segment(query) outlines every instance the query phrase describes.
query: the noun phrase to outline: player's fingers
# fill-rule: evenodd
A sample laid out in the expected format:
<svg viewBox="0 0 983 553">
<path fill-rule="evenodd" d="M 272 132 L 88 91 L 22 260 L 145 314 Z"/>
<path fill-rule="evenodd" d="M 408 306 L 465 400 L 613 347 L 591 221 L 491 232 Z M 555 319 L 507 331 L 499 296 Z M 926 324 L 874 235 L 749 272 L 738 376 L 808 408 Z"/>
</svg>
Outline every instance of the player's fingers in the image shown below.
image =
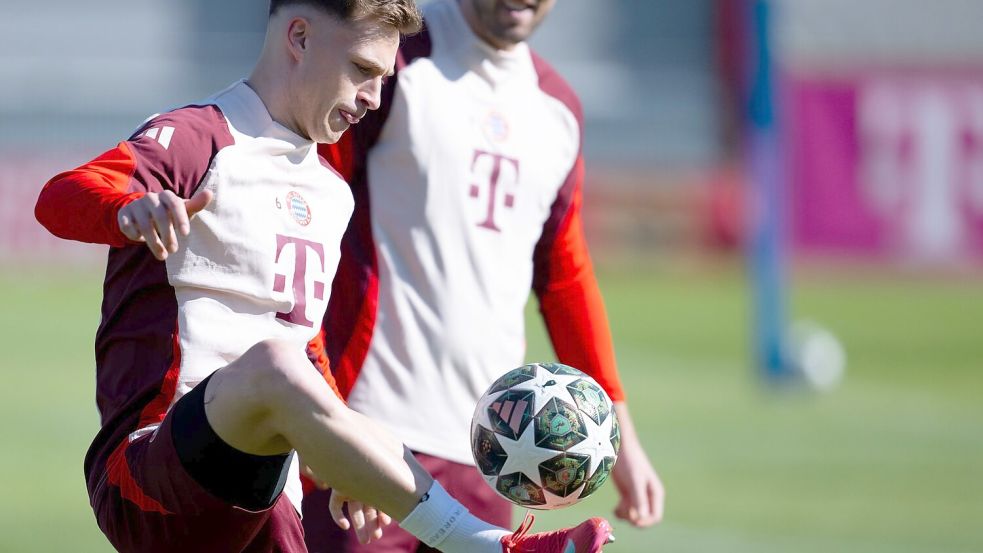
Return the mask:
<svg viewBox="0 0 983 553">
<path fill-rule="evenodd" d="M 118 224 L 121 232 L 130 240 L 140 242 L 144 241 L 135 224 L 132 215 L 125 209 L 121 209 L 118 215 Z"/>
<path fill-rule="evenodd" d="M 632 497 L 632 504 L 634 512 L 630 514 L 632 524 L 638 527 L 651 526 L 651 522 L 645 523 L 652 518 L 652 505 L 647 490 L 648 479 L 639 479 L 642 480 L 633 486 Z"/>
<path fill-rule="evenodd" d="M 187 236 L 190 230 L 189 220 L 187 212 L 185 208 L 185 201 L 170 191 L 167 191 L 160 196 L 162 204 L 166 206 L 169 218 L 174 228 L 184 236 Z"/>
<path fill-rule="evenodd" d="M 351 521 L 353 526 L 357 531 L 365 526 L 365 518 L 362 503 L 357 501 L 350 501 L 348 503 L 348 508 L 349 518 Z"/>
<path fill-rule="evenodd" d="M 207 189 L 203 189 L 195 194 L 192 198 L 184 201 L 186 213 L 189 218 L 204 209 L 212 200 L 214 196 L 213 192 Z"/>
<path fill-rule="evenodd" d="M 381 527 L 389 526 L 392 522 L 392 518 L 384 512 L 379 512 L 379 523 Z"/>
<path fill-rule="evenodd" d="M 374 526 L 371 532 L 368 537 L 367 544 L 377 540 L 381 539 L 384 533 L 384 526 L 385 526 L 382 522 L 381 512 L 375 520 Z"/>
<path fill-rule="evenodd" d="M 635 524 L 640 527 L 646 527 L 651 526 L 661 521 L 663 508 L 663 495 L 661 483 L 658 480 L 656 476 L 647 481 L 641 498 L 641 502 L 637 520 Z"/>
<path fill-rule="evenodd" d="M 360 539 L 365 538 L 361 541 L 366 544 L 370 543 L 375 537 L 376 531 L 380 529 L 378 523 L 378 515 L 376 509 L 371 507 L 366 506 L 363 510 L 365 525 Z"/>
<path fill-rule="evenodd" d="M 333 521 L 335 522 L 337 526 L 343 530 L 347 530 L 350 528 L 350 524 L 344 512 L 343 507 L 346 499 L 340 494 L 335 491 L 332 491 L 329 503 L 329 511 Z"/>
<path fill-rule="evenodd" d="M 629 511 L 629 520 L 634 526 L 642 528 L 651 526 L 661 520 L 661 508 L 659 504 L 662 493 L 662 486 L 656 474 L 653 472 L 637 478 L 630 495 L 633 512 Z"/>
<path fill-rule="evenodd" d="M 151 212 L 154 227 L 163 245 L 169 253 L 173 253 L 177 251 L 179 245 L 176 230 L 171 215 L 170 210 L 166 203 L 162 200 Z"/>
<path fill-rule="evenodd" d="M 136 225 L 148 248 L 155 257 L 159 260 L 164 260 L 167 256 L 166 250 L 158 235 L 149 209 L 145 210 L 135 210 L 133 214 Z"/>
<path fill-rule="evenodd" d="M 159 224 L 157 220 L 160 216 L 159 212 L 161 205 L 159 194 L 149 193 L 134 203 L 133 214 L 138 228 L 148 247 L 157 259 L 164 260 L 167 256 L 167 251 L 159 232 Z"/>
<path fill-rule="evenodd" d="M 615 513 L 618 517 L 629 522 L 636 527 L 644 527 L 653 524 L 653 507 L 649 492 L 650 486 L 655 476 L 644 474 L 632 474 L 620 491 L 621 499 Z"/>
<path fill-rule="evenodd" d="M 630 521 L 630 507 L 631 509 L 630 501 L 627 495 L 622 495 L 618 503 L 615 508 L 614 513 L 617 518 L 626 521 Z"/>
<path fill-rule="evenodd" d="M 364 512 L 367 529 L 373 531 L 379 527 L 379 519 L 378 512 L 375 508 L 369 507 L 365 507 Z"/>
<path fill-rule="evenodd" d="M 665 492 L 664 487 L 657 476 L 656 479 L 649 483 L 648 489 L 647 489 L 649 498 L 652 505 L 652 510 L 653 524 L 661 522 L 664 516 L 665 504 Z"/>
<path fill-rule="evenodd" d="M 378 518 L 378 513 L 376 509 L 372 507 L 366 506 L 363 510 L 366 526 L 376 526 Z"/>
</svg>

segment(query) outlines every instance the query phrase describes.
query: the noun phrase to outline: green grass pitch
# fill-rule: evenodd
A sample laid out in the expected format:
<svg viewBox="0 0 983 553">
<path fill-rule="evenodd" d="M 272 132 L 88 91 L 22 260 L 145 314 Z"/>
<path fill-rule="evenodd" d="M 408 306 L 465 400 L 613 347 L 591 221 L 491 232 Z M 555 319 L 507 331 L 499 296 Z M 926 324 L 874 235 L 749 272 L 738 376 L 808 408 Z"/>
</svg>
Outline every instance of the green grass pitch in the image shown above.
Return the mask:
<svg viewBox="0 0 983 553">
<path fill-rule="evenodd" d="M 610 552 L 848 553 L 983 552 L 983 323 L 983 285 L 966 279 L 893 276 L 882 272 L 802 274 L 795 279 L 792 311 L 821 322 L 841 338 L 850 356 L 846 382 L 831 394 L 817 395 L 796 391 L 779 393 L 759 384 L 748 360 L 748 304 L 743 276 L 737 266 L 711 270 L 669 270 L 658 265 L 603 270 L 600 275 L 634 419 L 668 489 L 667 519 L 659 528 L 641 532 L 615 521 L 617 540 Z M 84 491 L 81 458 L 96 428 L 92 337 L 99 318 L 101 276 L 94 271 L 35 270 L 17 273 L 7 268 L 0 270 L 0 320 L 4 354 L 0 363 L 0 435 L 4 443 L 0 463 L 0 553 L 54 552 L 92 553 L 112 551 L 95 525 Z M 608 515 L 615 502 L 611 483 L 589 500 L 569 510 L 539 514 L 536 529 L 549 529 L 590 515 Z M 549 359 L 551 354 L 531 304 L 529 360 Z"/>
</svg>

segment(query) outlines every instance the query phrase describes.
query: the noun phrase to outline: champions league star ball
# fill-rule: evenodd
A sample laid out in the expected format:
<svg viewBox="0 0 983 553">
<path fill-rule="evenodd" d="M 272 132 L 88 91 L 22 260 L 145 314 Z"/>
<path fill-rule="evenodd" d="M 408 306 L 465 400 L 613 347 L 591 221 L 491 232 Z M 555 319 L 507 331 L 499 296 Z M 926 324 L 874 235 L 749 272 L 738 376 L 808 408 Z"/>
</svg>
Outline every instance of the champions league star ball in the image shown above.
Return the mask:
<svg viewBox="0 0 983 553">
<path fill-rule="evenodd" d="M 610 398 L 592 378 L 572 367 L 555 363 L 535 363 L 516 368 L 499 378 L 479 400 L 472 420 L 471 441 L 474 459 L 486 482 L 501 496 L 519 506 L 536 509 L 556 509 L 574 504 L 596 491 L 608 477 L 617 457 L 620 445 L 619 425 Z"/>
</svg>

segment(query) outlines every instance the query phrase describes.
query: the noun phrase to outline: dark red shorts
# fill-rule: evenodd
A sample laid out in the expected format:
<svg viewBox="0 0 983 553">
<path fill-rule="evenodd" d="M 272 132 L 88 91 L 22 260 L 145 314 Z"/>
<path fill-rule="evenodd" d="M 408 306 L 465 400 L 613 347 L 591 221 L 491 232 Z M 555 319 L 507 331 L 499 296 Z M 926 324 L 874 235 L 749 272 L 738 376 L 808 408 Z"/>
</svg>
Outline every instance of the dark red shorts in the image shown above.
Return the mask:
<svg viewBox="0 0 983 553">
<path fill-rule="evenodd" d="M 432 552 L 437 551 L 422 544 L 414 537 L 400 528 L 395 522 L 384 530 L 383 538 L 367 546 L 360 545 L 353 530 L 343 531 L 331 519 L 328 507 L 330 491 L 314 491 L 305 496 L 303 507 L 304 514 L 303 523 L 308 549 L 311 553 L 395 553 Z M 486 484 L 476 468 L 420 453 L 415 453 L 416 458 L 450 494 L 468 508 L 472 514 L 488 522 L 507 529 L 511 527 L 512 505 L 500 497 Z"/>
<path fill-rule="evenodd" d="M 297 511 L 285 495 L 281 494 L 272 500 L 272 506 L 259 511 L 246 510 L 218 497 L 204 488 L 190 475 L 174 445 L 173 408 L 156 432 L 123 443 L 110 455 L 102 478 L 90 497 L 99 526 L 117 550 L 126 553 L 234 553 L 258 553 L 265 552 L 303 553 L 307 551 L 303 541 L 303 529 Z"/>
</svg>

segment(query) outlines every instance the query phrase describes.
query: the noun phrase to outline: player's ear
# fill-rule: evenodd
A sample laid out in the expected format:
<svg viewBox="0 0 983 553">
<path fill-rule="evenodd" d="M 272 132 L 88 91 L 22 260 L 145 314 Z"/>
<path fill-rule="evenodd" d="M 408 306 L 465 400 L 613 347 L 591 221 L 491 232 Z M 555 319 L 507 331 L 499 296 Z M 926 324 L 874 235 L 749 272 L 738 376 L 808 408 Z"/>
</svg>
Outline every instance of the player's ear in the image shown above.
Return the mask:
<svg viewBox="0 0 983 553">
<path fill-rule="evenodd" d="M 307 49 L 310 38 L 310 23 L 306 18 L 300 17 L 295 17 L 289 21 L 287 28 L 287 44 L 288 50 L 295 61 L 299 61 L 303 56 Z"/>
</svg>

